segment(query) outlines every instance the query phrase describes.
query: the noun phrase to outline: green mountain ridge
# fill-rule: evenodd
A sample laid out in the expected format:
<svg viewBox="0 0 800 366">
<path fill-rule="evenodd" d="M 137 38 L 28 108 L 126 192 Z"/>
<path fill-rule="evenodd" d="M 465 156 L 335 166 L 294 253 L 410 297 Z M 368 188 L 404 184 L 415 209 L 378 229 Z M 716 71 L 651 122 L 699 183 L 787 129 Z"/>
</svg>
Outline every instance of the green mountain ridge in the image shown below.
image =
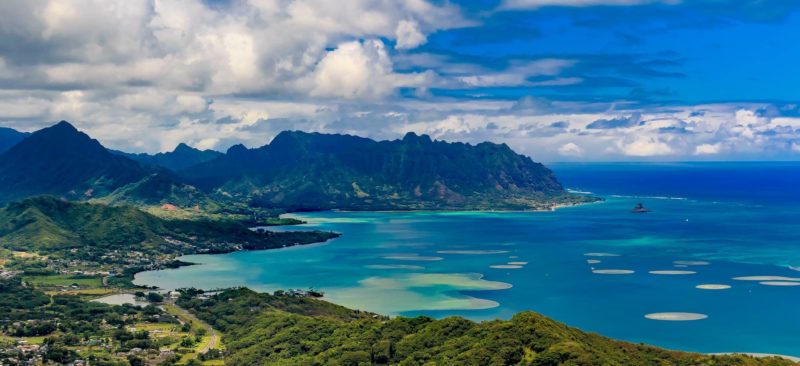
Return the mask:
<svg viewBox="0 0 800 366">
<path fill-rule="evenodd" d="M 208 191 L 239 199 L 250 200 L 256 205 L 266 207 L 281 207 L 298 210 L 341 208 L 352 209 L 544 209 L 559 203 L 574 203 L 589 199 L 568 194 L 549 169 L 525 156 L 516 154 L 505 144 L 483 143 L 476 145 L 431 140 L 429 136 L 409 133 L 402 140 L 378 141 L 349 135 L 327 134 L 283 131 L 269 144 L 254 150 L 235 145 L 223 156 L 180 172 L 189 182 Z"/>
<path fill-rule="evenodd" d="M 671 351 L 645 345 L 613 340 L 599 335 L 586 333 L 530 311 L 518 313 L 509 320 L 496 320 L 477 323 L 458 317 L 451 317 L 438 320 L 427 317 L 405 318 L 390 318 L 348 309 L 322 301 L 308 298 L 262 294 L 245 289 L 234 289 L 217 294 L 206 299 L 194 298 L 187 291 L 177 303 L 188 309 L 223 333 L 227 350 L 226 365 L 321 365 L 354 366 L 368 365 L 495 366 L 505 365 L 536 366 L 654 365 L 665 366 L 769 366 L 797 365 L 790 361 L 774 357 L 759 359 L 747 356 L 717 356 Z"/>
<path fill-rule="evenodd" d="M 112 152 L 129 158 L 145 165 L 160 167 L 175 171 L 183 170 L 192 166 L 215 159 L 223 154 L 213 150 L 200 150 L 189 146 L 184 143 L 180 143 L 173 151 L 153 154 L 154 155 L 143 153 L 135 154 L 118 151 L 112 151 Z"/>
<path fill-rule="evenodd" d="M 179 179 L 174 178 L 172 174 L 164 172 L 158 172 L 149 175 L 136 182 L 130 183 L 115 190 L 108 195 L 95 201 L 112 205 L 172 205 L 179 207 L 207 211 L 215 211 L 220 209 L 220 205 L 203 192 L 191 185 L 180 183 Z"/>
<path fill-rule="evenodd" d="M 215 210 L 222 206 L 232 206 L 287 210 L 349 209 L 362 210 L 396 209 L 469 210 L 515 210 L 550 209 L 556 205 L 586 202 L 595 198 L 567 194 L 550 169 L 526 156 L 517 154 L 504 144 L 483 143 L 475 145 L 437 141 L 410 133 L 401 140 L 379 141 L 354 136 L 286 131 L 276 136 L 270 144 L 254 149 L 238 145 L 230 148 L 225 154 L 194 149 L 182 144 L 172 152 L 150 156 L 112 152 L 64 121 L 35 132 L 0 156 L 0 204 L 40 194 L 49 194 L 75 200 L 93 200 L 113 204 L 131 204 L 139 206 L 176 206 L 185 210 Z M 170 170 L 188 166 L 176 173 Z"/>
<path fill-rule="evenodd" d="M 70 202 L 49 196 L 38 196 L 9 204 L 6 208 L 0 209 L 0 246 L 7 249 L 74 258 L 100 258 L 113 251 L 138 251 L 151 256 L 172 254 L 211 253 L 228 252 L 241 249 L 268 249 L 324 241 L 339 235 L 325 232 L 256 232 L 238 221 L 215 220 L 169 220 L 160 218 L 130 206 L 110 206 L 93 203 Z"/>
<path fill-rule="evenodd" d="M 55 125 L 35 132 L 11 148 L 0 156 L 0 203 L 39 194 L 53 194 L 75 199 L 84 199 L 106 195 L 115 189 L 129 183 L 139 180 L 149 172 L 132 160 L 109 153 L 99 142 L 82 133 L 67 122 L 63 121 Z"/>
</svg>

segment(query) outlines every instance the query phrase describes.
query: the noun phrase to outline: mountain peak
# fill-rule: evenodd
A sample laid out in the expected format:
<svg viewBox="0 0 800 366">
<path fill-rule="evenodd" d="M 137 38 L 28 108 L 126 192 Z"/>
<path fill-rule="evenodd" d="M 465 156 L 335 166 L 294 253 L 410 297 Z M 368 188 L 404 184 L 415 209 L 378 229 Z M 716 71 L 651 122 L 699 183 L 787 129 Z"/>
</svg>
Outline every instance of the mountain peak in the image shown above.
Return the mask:
<svg viewBox="0 0 800 366">
<path fill-rule="evenodd" d="M 432 139 L 427 135 L 426 134 L 418 135 L 414 132 L 409 132 L 401 139 L 405 142 L 412 142 L 431 143 Z"/>
<path fill-rule="evenodd" d="M 191 147 L 184 143 L 179 143 L 175 148 L 173 151 L 174 152 L 189 152 L 198 150 L 192 147 Z"/>
<path fill-rule="evenodd" d="M 97 141 L 65 121 L 61 121 L 57 124 L 32 133 L 0 156 L 0 198 L 0 202 L 10 199 L 39 194 L 70 194 L 88 197 L 106 192 L 133 181 L 141 179 L 145 172 L 139 164 L 122 156 L 113 155 Z"/>
<path fill-rule="evenodd" d="M 64 120 L 62 120 L 56 124 L 48 128 L 50 128 L 50 129 L 66 131 L 75 132 L 79 132 L 72 124 Z"/>
<path fill-rule="evenodd" d="M 242 144 L 237 144 L 232 146 L 227 150 L 226 154 L 235 154 L 249 150 Z"/>
</svg>

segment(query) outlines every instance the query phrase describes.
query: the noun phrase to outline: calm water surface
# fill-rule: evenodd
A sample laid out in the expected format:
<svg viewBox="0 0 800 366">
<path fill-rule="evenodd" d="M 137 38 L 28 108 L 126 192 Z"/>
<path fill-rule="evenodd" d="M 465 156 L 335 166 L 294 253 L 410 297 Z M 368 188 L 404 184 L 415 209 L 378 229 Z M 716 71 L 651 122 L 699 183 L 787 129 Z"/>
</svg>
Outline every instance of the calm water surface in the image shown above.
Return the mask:
<svg viewBox="0 0 800 366">
<path fill-rule="evenodd" d="M 606 202 L 548 212 L 512 213 L 425 213 L 323 212 L 294 215 L 310 223 L 293 229 L 335 230 L 344 236 L 328 243 L 279 250 L 193 256 L 181 258 L 201 265 L 139 274 L 135 282 L 169 289 L 190 286 L 208 289 L 244 285 L 260 291 L 312 287 L 324 291 L 328 300 L 353 308 L 398 315 L 463 316 L 474 319 L 508 318 L 518 311 L 533 310 L 582 329 L 622 339 L 685 350 L 708 352 L 763 352 L 800 356 L 800 285 L 800 272 L 791 267 L 800 267 L 800 164 L 794 163 L 688 164 L 557 164 L 552 167 L 566 187 L 602 196 Z M 647 319 L 646 314 L 690 313 L 701 320 L 669 321 Z M 630 209 L 640 201 L 653 211 L 646 214 L 631 214 Z M 697 289 L 698 285 L 731 285 L 723 290 Z"/>
</svg>

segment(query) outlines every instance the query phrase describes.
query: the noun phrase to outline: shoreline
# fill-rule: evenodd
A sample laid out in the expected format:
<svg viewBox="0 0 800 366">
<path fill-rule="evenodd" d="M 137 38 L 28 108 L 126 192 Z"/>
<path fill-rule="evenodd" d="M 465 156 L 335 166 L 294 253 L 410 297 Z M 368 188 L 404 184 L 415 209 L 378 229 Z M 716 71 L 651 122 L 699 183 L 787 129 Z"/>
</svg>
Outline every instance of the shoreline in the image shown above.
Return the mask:
<svg viewBox="0 0 800 366">
<path fill-rule="evenodd" d="M 785 359 L 800 364 L 800 357 L 792 356 L 777 354 L 764 353 L 742 352 L 723 352 L 721 353 L 708 353 L 708 355 L 717 356 L 725 356 L 740 355 L 744 355 L 759 358 L 763 358 L 776 357 Z"/>
<path fill-rule="evenodd" d="M 367 212 L 382 213 L 526 213 L 553 212 L 559 209 L 595 204 L 606 202 L 606 199 L 598 197 L 598 199 L 594 201 L 571 203 L 563 203 L 555 204 L 543 209 L 497 209 L 493 210 L 489 209 L 459 209 L 455 208 L 447 209 L 409 209 L 405 210 L 401 209 L 367 210 L 339 209 L 334 208 L 330 209 L 311 210 L 286 212 L 280 215 L 289 215 L 306 213 L 323 212 L 363 213 Z"/>
<path fill-rule="evenodd" d="M 521 211 L 478 211 L 456 210 L 405 210 L 383 211 L 359 211 L 339 210 L 333 209 L 331 210 L 309 211 L 303 211 L 308 213 L 329 211 L 334 212 L 368 212 L 391 213 L 416 212 L 426 212 L 430 213 L 445 212 L 467 213 L 474 212 L 500 213 L 505 212 L 539 212 L 542 210 L 533 211 L 529 210 Z M 727 352 L 711 353 L 684 351 L 679 351 L 699 354 L 702 353 L 711 356 L 742 355 L 759 358 L 772 357 L 779 357 L 800 364 L 800 357 L 778 354 L 751 352 Z M 260 249 L 255 250 L 287 249 L 297 247 L 305 247 L 311 245 L 323 245 L 331 239 L 325 241 L 278 248 Z M 560 207 L 555 207 L 548 211 L 554 211 L 558 208 L 573 207 L 586 204 L 607 202 L 604 199 L 591 202 L 584 202 L 572 205 L 557 205 Z M 469 292 L 480 292 L 485 290 L 468 290 L 463 292 L 457 291 L 461 294 L 470 297 Z M 322 300 L 333 304 L 337 304 L 326 297 L 321 299 Z M 648 343 L 648 345 L 662 349 L 664 347 Z M 286 212 L 280 216 L 295 214 L 295 212 Z M 193 253 L 196 254 L 227 254 L 225 253 Z M 237 250 L 226 253 L 249 251 L 252 250 Z M 409 317 L 401 315 L 389 315 L 392 317 L 398 316 Z M 192 263 L 188 265 L 196 265 L 199 263 Z M 611 338 L 617 340 L 622 340 L 618 338 Z M 283 225 L 287 227 L 292 225 Z M 418 314 L 417 316 L 427 314 Z M 344 233 L 339 234 L 344 236 Z M 554 318 L 550 319 L 558 320 Z"/>
</svg>

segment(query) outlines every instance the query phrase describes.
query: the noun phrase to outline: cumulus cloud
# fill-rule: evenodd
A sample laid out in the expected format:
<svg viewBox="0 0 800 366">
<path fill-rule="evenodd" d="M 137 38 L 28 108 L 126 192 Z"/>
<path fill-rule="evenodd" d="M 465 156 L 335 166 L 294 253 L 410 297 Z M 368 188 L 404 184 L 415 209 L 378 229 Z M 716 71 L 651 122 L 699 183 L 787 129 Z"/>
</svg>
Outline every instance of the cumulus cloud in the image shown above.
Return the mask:
<svg viewBox="0 0 800 366">
<path fill-rule="evenodd" d="M 583 151 L 577 144 L 570 142 L 559 147 L 558 151 L 560 155 L 571 157 L 579 157 L 583 155 Z"/>
<path fill-rule="evenodd" d="M 703 144 L 696 146 L 694 153 L 696 155 L 712 155 L 720 153 L 722 146 L 719 142 L 714 144 Z"/>
<path fill-rule="evenodd" d="M 618 160 L 652 157 L 679 159 L 703 155 L 708 159 L 736 157 L 783 157 L 800 152 L 800 108 L 793 104 L 735 103 L 657 107 L 624 100 L 609 102 L 581 94 L 600 82 L 584 71 L 605 67 L 588 57 L 541 52 L 548 57 L 500 59 L 416 50 L 435 32 L 471 24 L 451 2 L 427 0 L 359 0 L 340 2 L 321 0 L 239 0 L 213 4 L 199 0 L 29 0 L 0 1 L 0 105 L 0 125 L 31 131 L 62 119 L 70 120 L 111 148 L 140 152 L 170 151 L 180 142 L 203 148 L 224 149 L 241 142 L 249 147 L 265 145 L 275 134 L 286 129 L 356 134 L 381 139 L 394 139 L 409 131 L 430 134 L 436 138 L 476 143 L 484 141 L 505 142 L 516 150 L 541 160 L 577 159 Z M 644 1 L 585 0 L 507 0 L 506 6 L 533 8 L 544 6 L 635 5 Z M 562 92 L 580 87 L 581 96 Z M 483 95 L 486 89 L 503 91 L 494 95 Z"/>
<path fill-rule="evenodd" d="M 427 41 L 427 37 L 419 30 L 419 26 L 416 21 L 401 20 L 398 24 L 395 34 L 397 41 L 395 48 L 400 49 L 411 49 L 419 46 L 423 44 Z"/>
<path fill-rule="evenodd" d="M 215 6 L 201 0 L 164 1 L 160 0 L 13 0 L 0 2 L 0 13 L 5 14 L 0 30 L 0 87 L 4 90 L 0 104 L 0 123 L 27 130 L 40 127 L 54 120 L 66 119 L 113 142 L 126 140 L 124 134 L 134 131 L 157 131 L 179 126 L 193 132 L 148 134 L 152 140 L 131 142 L 133 149 L 169 149 L 177 135 L 200 142 L 200 133 L 239 133 L 202 127 L 224 117 L 208 107 L 224 99 L 234 99 L 238 96 L 255 96 L 276 102 L 290 98 L 300 108 L 321 98 L 356 98 L 379 99 L 392 95 L 399 88 L 418 88 L 424 92 L 433 78 L 433 73 L 424 71 L 405 73 L 396 71 L 382 40 L 396 40 L 399 49 L 413 48 L 425 42 L 427 33 L 469 24 L 456 6 L 423 0 L 354 1 L 336 2 L 321 0 L 241 0 Z M 224 145 L 227 138 L 220 138 L 217 144 Z M 230 118 L 248 118 L 233 113 Z"/>
<path fill-rule="evenodd" d="M 636 157 L 647 157 L 669 155 L 673 153 L 673 149 L 666 143 L 654 137 L 640 137 L 628 143 L 622 142 L 618 142 L 618 147 L 624 155 Z"/>
<path fill-rule="evenodd" d="M 327 53 L 318 64 L 313 74 L 314 86 L 311 91 L 311 95 L 317 96 L 351 98 L 379 98 L 389 94 L 399 87 L 415 87 L 424 86 L 430 75 L 423 73 L 414 73 L 400 74 L 392 71 L 392 64 L 384 44 L 379 40 L 369 40 L 364 42 L 356 41 L 341 44 L 335 49 Z"/>
</svg>

